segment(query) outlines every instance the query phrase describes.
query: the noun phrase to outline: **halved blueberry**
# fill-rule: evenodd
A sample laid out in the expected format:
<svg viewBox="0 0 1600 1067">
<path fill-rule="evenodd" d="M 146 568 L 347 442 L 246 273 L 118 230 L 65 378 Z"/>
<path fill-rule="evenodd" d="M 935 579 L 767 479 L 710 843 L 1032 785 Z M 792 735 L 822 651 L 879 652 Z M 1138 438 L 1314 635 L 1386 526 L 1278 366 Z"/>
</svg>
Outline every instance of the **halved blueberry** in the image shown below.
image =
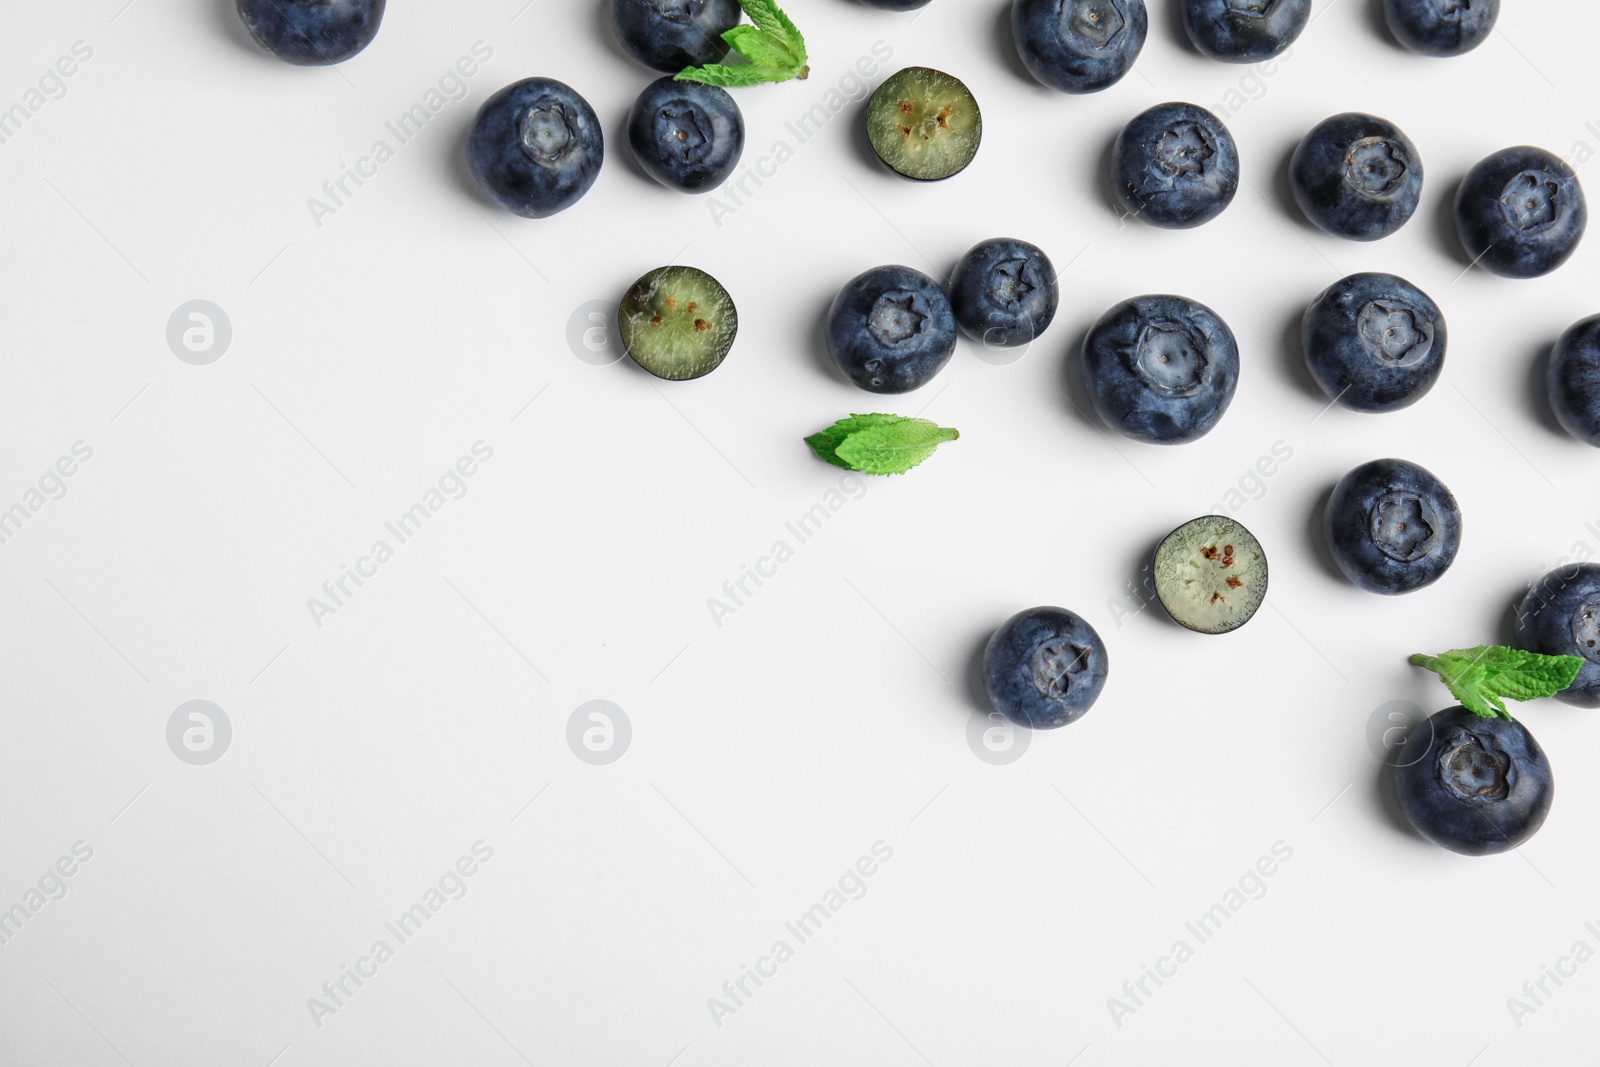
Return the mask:
<svg viewBox="0 0 1600 1067">
<path fill-rule="evenodd" d="M 867 136 L 876 154 L 886 165 L 903 176 L 924 181 L 942 180 L 961 172 L 971 163 L 981 145 L 983 126 L 980 108 L 965 84 L 955 77 L 932 68 L 912 66 L 900 70 L 885 81 L 871 96 L 865 114 Z"/>
<path fill-rule="evenodd" d="M 1189 629 L 1206 634 L 1230 633 L 1248 623 L 1263 602 L 1268 588 L 1268 563 L 1263 547 L 1250 531 L 1234 519 L 1213 514 L 1192 520 L 1172 531 L 1156 549 L 1152 567 L 1157 596 L 1172 619 Z"/>
<path fill-rule="evenodd" d="M 738 314 L 732 298 L 717 280 L 703 270 L 687 266 L 666 266 L 647 273 L 631 287 L 620 303 L 618 318 L 620 336 L 625 350 L 641 367 L 659 377 L 671 380 L 686 380 L 700 377 L 718 368 L 731 350 L 738 330 Z"/>
<path fill-rule="evenodd" d="M 1074 613 L 1057 607 L 1042 607 L 1025 610 L 1007 620 L 990 639 L 983 654 L 982 670 L 986 692 L 994 708 L 1018 724 L 1041 729 L 1057 728 L 1079 720 L 1097 700 L 1105 684 L 1109 665 L 1105 645 L 1092 626 Z"/>
</svg>

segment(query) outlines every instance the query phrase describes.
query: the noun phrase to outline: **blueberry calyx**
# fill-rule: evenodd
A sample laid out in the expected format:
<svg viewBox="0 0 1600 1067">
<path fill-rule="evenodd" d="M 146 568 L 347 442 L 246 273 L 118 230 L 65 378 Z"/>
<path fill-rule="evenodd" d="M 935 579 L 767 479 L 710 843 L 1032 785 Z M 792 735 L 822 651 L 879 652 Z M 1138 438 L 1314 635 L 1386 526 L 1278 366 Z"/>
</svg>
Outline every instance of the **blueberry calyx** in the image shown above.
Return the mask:
<svg viewBox="0 0 1600 1067">
<path fill-rule="evenodd" d="M 1374 545 L 1385 555 L 1401 563 L 1411 563 L 1428 555 L 1436 549 L 1438 520 L 1429 504 L 1416 494 L 1405 492 L 1392 492 L 1378 498 L 1370 512 L 1371 534 Z"/>
<path fill-rule="evenodd" d="M 1463 800 L 1495 802 L 1506 799 L 1515 786 L 1516 771 L 1513 761 L 1501 751 L 1485 744 L 1479 736 L 1464 732 L 1442 748 L 1438 766 L 1440 779 L 1445 788 Z"/>
</svg>

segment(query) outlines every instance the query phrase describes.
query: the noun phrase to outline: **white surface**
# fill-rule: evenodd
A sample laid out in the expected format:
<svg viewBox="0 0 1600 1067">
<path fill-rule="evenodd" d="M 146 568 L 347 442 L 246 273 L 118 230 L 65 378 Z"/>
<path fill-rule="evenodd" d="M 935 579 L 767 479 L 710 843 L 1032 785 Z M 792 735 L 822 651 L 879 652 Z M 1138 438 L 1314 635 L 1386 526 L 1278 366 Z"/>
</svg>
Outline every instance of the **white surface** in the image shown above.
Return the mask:
<svg viewBox="0 0 1600 1067">
<path fill-rule="evenodd" d="M 1550 823 L 1520 854 L 1471 861 L 1435 850 L 1397 828 L 1365 730 L 1385 701 L 1447 702 L 1406 655 L 1504 638 L 1512 600 L 1559 556 L 1600 553 L 1596 454 L 1555 432 L 1538 396 L 1535 363 L 1560 331 L 1596 308 L 1596 239 L 1555 276 L 1523 284 L 1466 272 L 1445 221 L 1452 188 L 1473 161 L 1511 143 L 1600 150 L 1591 71 L 1600 14 L 1586 4 L 1508 1 L 1499 34 L 1468 58 L 1425 61 L 1390 44 L 1369 0 L 1334 0 L 1270 78 L 1193 55 L 1162 0 L 1134 75 L 1097 97 L 1061 97 L 1022 80 L 1000 0 L 937 0 L 916 18 L 825 0 L 792 4 L 814 54 L 812 80 L 741 92 L 752 164 L 783 140 L 794 153 L 720 228 L 707 203 L 651 186 L 626 157 L 625 110 L 651 76 L 618 54 L 591 2 L 393 3 L 377 44 L 339 70 L 292 69 L 252 49 L 223 0 L 106 0 L 93 4 L 9 4 L 0 18 L 4 107 L 80 40 L 94 55 L 0 152 L 0 317 L 7 327 L 0 401 L 0 506 L 9 506 L 79 440 L 94 456 L 0 551 L 6 743 L 0 756 L 0 905 L 10 905 L 80 840 L 94 855 L 0 952 L 0 1062 L 31 1065 L 710 1064 L 1565 1064 L 1586 1061 L 1600 964 L 1587 964 L 1518 1028 L 1505 1002 L 1597 927 L 1600 725 L 1554 702 L 1526 710 L 1561 786 Z M 1064 273 L 1059 321 L 1020 363 L 993 367 L 964 348 L 931 387 L 885 404 L 856 391 L 826 365 L 819 319 L 847 278 L 885 261 L 945 272 L 973 242 L 1004 233 L 1041 243 Z M 1231 413 L 1203 442 L 1169 451 L 1105 437 L 1060 392 L 1082 331 L 1118 299 L 1175 290 L 1217 308 L 1239 336 L 1245 368 Z M 1324 409 L 1289 343 L 1304 305 L 1340 275 L 1369 268 L 1405 274 L 1440 301 L 1451 329 L 1441 385 L 1413 410 L 1377 418 Z M 1398 601 L 1363 595 L 1330 575 L 1313 537 L 1322 496 L 1345 469 L 1387 453 L 1424 463 L 1452 486 L 1466 510 L 1465 546 L 1444 582 Z M 973 662 L 988 633 L 1015 609 L 1069 605 L 1099 626 L 1112 654 L 1111 684 L 1090 716 L 997 768 L 969 750 Z M 568 80 L 604 117 L 610 159 L 588 199 L 543 223 L 496 214 L 471 194 L 460 159 L 465 129 L 488 93 L 532 73 Z M 1110 607 L 1161 534 L 1216 505 L 1278 441 L 1294 454 L 1238 514 L 1272 553 L 1270 606 L 1237 635 L 1203 639 L 1148 611 L 1117 625 Z M 897 66 L 924 62 L 963 76 L 985 108 L 986 142 L 972 169 L 945 185 L 911 186 L 861 158 L 854 104 L 803 146 L 787 129 L 883 40 Z M 1330 113 L 1353 108 L 1391 117 L 1419 144 L 1429 176 L 1419 217 L 1393 238 L 1365 247 L 1313 234 L 1284 201 L 1281 168 L 1297 137 Z M 1136 111 L 1171 98 L 1224 107 L 1249 182 L 1219 221 L 1185 234 L 1118 224 L 1097 184 L 1106 145 Z M 674 259 L 709 269 L 734 290 L 743 330 L 728 364 L 703 382 L 660 384 L 628 365 L 590 366 L 567 348 L 569 316 Z M 849 411 L 885 407 L 959 426 L 963 437 L 908 478 L 873 481 L 804 546 L 784 528 L 841 483 L 799 440 Z M 349 603 L 317 628 L 305 604 L 480 440 L 494 457 Z M 306 205 L 481 40 L 494 54 L 423 131 L 319 229 Z M 342 1009 L 316 1026 L 307 1004 L 480 839 L 494 856 Z M 1107 1005 L 1279 841 L 1294 855 L 1140 1010 L 1117 1026 Z M 164 739 L 173 708 L 200 697 L 227 710 L 233 746 L 210 767 L 180 763 Z M 163 337 L 174 308 L 214 300 L 232 320 L 232 348 L 209 367 L 179 362 Z M 620 762 L 587 766 L 566 745 L 568 716 L 592 698 L 625 708 L 634 737 Z M 880 840 L 894 854 L 808 944 L 784 930 Z M 705 602 L 783 538 L 796 551 L 743 608 L 716 627 Z M 796 954 L 719 1028 L 706 1003 L 781 938 Z"/>
</svg>

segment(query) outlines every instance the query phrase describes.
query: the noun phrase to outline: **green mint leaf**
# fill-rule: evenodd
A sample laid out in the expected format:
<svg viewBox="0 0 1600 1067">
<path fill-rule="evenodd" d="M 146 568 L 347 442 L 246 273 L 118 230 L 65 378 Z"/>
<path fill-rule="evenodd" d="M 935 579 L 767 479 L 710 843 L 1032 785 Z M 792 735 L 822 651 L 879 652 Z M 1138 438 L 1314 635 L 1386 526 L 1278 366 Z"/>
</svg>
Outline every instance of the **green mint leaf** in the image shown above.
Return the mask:
<svg viewBox="0 0 1600 1067">
<path fill-rule="evenodd" d="M 854 415 L 808 438 L 807 442 L 821 458 L 838 466 L 868 474 L 883 475 L 902 474 L 928 459 L 941 443 L 959 438 L 958 430 L 940 427 L 928 420 L 876 413 L 865 415 Z"/>
<path fill-rule="evenodd" d="M 747 64 L 716 64 L 688 68 L 676 75 L 677 80 L 698 81 L 729 88 L 779 82 L 795 78 L 805 79 L 809 74 L 808 57 L 804 37 L 786 14 L 771 0 L 740 0 L 741 7 L 751 20 L 751 25 L 737 25 L 722 35 L 734 52 L 748 60 Z"/>
<path fill-rule="evenodd" d="M 1436 672 L 1452 693 L 1466 708 L 1483 717 L 1512 718 L 1504 703 L 1505 699 L 1524 701 L 1552 696 L 1571 685 L 1584 661 L 1578 656 L 1549 656 L 1501 646 L 1479 646 L 1474 648 L 1447 651 L 1436 656 L 1418 654 L 1411 657 L 1410 663 Z"/>
</svg>

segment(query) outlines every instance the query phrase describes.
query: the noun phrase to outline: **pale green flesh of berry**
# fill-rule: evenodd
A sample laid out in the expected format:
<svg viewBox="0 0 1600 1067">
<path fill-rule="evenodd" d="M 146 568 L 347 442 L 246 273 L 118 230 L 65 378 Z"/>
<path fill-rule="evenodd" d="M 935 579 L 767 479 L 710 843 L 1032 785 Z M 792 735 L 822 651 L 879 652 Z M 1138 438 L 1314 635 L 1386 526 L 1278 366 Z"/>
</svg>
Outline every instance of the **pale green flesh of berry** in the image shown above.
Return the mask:
<svg viewBox="0 0 1600 1067">
<path fill-rule="evenodd" d="M 1154 582 L 1159 599 L 1174 620 L 1195 631 L 1211 634 L 1228 633 L 1242 626 L 1254 615 L 1265 597 L 1268 579 L 1267 559 L 1259 542 L 1244 526 L 1224 516 L 1206 516 L 1184 524 L 1162 541 L 1154 558 Z"/>
<path fill-rule="evenodd" d="M 886 80 L 870 99 L 866 114 L 867 135 L 878 157 L 900 174 L 919 180 L 941 180 L 964 170 L 976 155 L 982 138 L 981 110 L 965 85 L 958 78 L 927 67 L 908 67 Z"/>
<path fill-rule="evenodd" d="M 735 306 L 727 291 L 712 276 L 694 267 L 668 266 L 649 272 L 630 288 L 619 306 L 618 323 L 622 345 L 634 362 L 658 377 L 675 381 L 698 378 L 716 369 L 729 353 L 737 333 L 738 321 Z"/>
</svg>

